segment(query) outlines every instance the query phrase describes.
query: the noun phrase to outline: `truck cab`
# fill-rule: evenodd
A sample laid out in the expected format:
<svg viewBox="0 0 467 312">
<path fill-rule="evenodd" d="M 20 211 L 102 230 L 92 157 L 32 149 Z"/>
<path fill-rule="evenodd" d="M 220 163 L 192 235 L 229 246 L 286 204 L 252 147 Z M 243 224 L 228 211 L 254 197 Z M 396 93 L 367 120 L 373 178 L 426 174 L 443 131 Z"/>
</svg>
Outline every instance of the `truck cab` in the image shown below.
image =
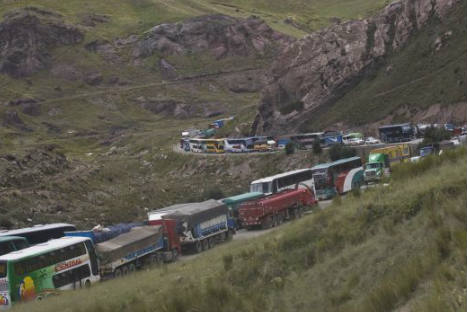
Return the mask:
<svg viewBox="0 0 467 312">
<path fill-rule="evenodd" d="M 376 154 L 370 154 L 367 164 L 365 166 L 364 175 L 364 179 L 365 183 L 374 182 L 379 181 L 389 170 L 389 163 L 388 154 L 378 153 Z"/>
</svg>

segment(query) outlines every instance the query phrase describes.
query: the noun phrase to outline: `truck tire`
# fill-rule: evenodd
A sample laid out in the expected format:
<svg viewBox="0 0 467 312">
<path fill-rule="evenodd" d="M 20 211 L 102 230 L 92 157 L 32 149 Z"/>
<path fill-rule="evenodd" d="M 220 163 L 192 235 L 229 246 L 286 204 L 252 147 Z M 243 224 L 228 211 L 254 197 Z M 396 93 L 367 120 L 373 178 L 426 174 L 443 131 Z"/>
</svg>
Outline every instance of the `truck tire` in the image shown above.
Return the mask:
<svg viewBox="0 0 467 312">
<path fill-rule="evenodd" d="M 126 265 L 121 268 L 122 274 L 124 276 L 128 274 L 129 270 L 128 266 Z"/>
<path fill-rule="evenodd" d="M 179 253 L 177 249 L 175 247 L 172 251 L 172 261 L 177 261 L 179 256 Z"/>
<path fill-rule="evenodd" d="M 202 247 L 203 251 L 205 251 L 209 249 L 209 244 L 208 239 L 204 239 L 202 242 Z"/>
<path fill-rule="evenodd" d="M 195 249 L 196 253 L 199 253 L 203 251 L 202 245 L 200 241 L 197 241 L 195 244 Z"/>
<path fill-rule="evenodd" d="M 115 278 L 119 278 L 122 277 L 123 274 L 121 268 L 117 268 L 114 272 L 114 276 Z"/>
<path fill-rule="evenodd" d="M 211 248 L 215 247 L 216 243 L 216 237 L 211 237 L 211 239 L 210 237 L 208 241 L 209 247 L 210 248 Z"/>
</svg>

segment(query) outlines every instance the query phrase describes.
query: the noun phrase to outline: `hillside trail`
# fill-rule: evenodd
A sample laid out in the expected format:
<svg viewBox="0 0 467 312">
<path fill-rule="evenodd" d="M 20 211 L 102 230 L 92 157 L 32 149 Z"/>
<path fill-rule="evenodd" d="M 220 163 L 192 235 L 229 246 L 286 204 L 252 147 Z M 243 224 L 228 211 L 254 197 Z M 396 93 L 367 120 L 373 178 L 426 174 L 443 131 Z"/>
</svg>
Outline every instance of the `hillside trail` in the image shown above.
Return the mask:
<svg viewBox="0 0 467 312">
<path fill-rule="evenodd" d="M 108 87 L 103 90 L 88 92 L 83 93 L 69 96 L 62 97 L 45 100 L 40 102 L 42 104 L 47 104 L 59 102 L 79 99 L 88 97 L 109 94 L 117 94 L 135 90 L 149 88 L 149 87 L 166 86 L 181 84 L 189 82 L 195 80 L 200 80 L 216 78 L 227 76 L 240 73 L 244 73 L 252 71 L 264 69 L 260 67 L 251 67 L 242 69 L 229 71 L 223 71 L 212 73 L 206 73 L 197 75 L 189 76 L 167 81 L 163 80 L 158 82 L 134 85 L 126 87 Z"/>
</svg>

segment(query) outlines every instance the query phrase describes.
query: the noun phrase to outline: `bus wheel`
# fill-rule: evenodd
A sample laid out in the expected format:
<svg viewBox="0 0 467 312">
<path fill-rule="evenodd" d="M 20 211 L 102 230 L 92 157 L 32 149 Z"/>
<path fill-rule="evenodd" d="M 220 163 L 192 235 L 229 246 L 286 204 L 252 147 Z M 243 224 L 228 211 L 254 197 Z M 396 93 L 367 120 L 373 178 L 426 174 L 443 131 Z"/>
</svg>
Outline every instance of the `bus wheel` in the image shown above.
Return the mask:
<svg viewBox="0 0 467 312">
<path fill-rule="evenodd" d="M 136 270 L 136 265 L 133 263 L 132 262 L 129 266 L 129 272 L 135 272 Z"/>
<path fill-rule="evenodd" d="M 202 252 L 203 249 L 200 241 L 197 241 L 195 245 L 195 251 L 198 253 Z"/>
<path fill-rule="evenodd" d="M 114 277 L 117 278 L 121 277 L 122 275 L 122 270 L 119 268 L 117 268 L 114 272 Z"/>
</svg>

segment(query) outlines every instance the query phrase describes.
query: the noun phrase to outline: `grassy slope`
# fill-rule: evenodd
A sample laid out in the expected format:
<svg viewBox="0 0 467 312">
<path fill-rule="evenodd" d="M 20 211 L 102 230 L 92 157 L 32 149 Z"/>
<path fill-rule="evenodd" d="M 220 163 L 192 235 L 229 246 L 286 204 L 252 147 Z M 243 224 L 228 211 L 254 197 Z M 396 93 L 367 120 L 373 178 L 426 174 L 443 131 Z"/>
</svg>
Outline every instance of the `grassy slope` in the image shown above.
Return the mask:
<svg viewBox="0 0 467 312">
<path fill-rule="evenodd" d="M 433 21 L 410 41 L 402 51 L 383 60 L 379 69 L 365 78 L 354 88 L 340 99 L 332 106 L 316 115 L 315 127 L 343 121 L 349 124 L 361 125 L 381 119 L 395 112 L 399 107 L 407 107 L 409 111 L 426 109 L 430 106 L 436 104 L 446 105 L 466 100 L 465 88 L 466 56 L 466 48 L 467 44 L 465 11 L 467 2 L 461 1 L 446 21 Z M 434 50 L 435 38 L 440 37 L 448 31 L 452 31 L 452 35 L 447 39 L 439 51 Z M 405 121 L 407 117 L 395 115 L 395 121 Z M 393 68 L 389 71 L 385 71 L 389 66 Z"/>
<path fill-rule="evenodd" d="M 466 238 L 465 234 L 466 200 L 465 182 L 466 176 L 465 149 L 446 154 L 438 159 L 430 158 L 417 164 L 407 164 L 396 170 L 390 186 L 372 189 L 362 194 L 350 195 L 323 211 L 317 211 L 299 221 L 287 224 L 264 236 L 253 240 L 233 242 L 207 252 L 192 260 L 145 271 L 121 280 L 111 281 L 97 286 L 91 291 L 86 290 L 66 293 L 59 297 L 30 305 L 18 306 L 15 311 L 48 311 L 55 310 L 78 311 L 328 311 L 458 311 L 466 310 L 465 291 L 465 258 Z"/>
</svg>

